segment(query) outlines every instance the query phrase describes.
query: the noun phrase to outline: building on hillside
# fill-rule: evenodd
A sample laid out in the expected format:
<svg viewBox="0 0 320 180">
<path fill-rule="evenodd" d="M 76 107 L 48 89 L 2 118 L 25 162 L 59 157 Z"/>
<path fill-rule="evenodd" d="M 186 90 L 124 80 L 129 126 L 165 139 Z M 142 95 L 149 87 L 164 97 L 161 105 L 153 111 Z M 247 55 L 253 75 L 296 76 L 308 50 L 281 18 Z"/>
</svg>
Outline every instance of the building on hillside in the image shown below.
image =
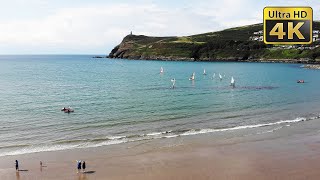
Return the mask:
<svg viewBox="0 0 320 180">
<path fill-rule="evenodd" d="M 248 39 L 251 41 L 263 41 L 263 36 L 252 36 Z"/>
<path fill-rule="evenodd" d="M 253 32 L 252 36 L 249 37 L 249 40 L 252 41 L 263 41 L 263 32 L 264 34 L 263 30 L 259 30 L 261 31 Z M 320 30 L 313 30 L 312 36 L 313 42 L 315 42 L 320 41 Z"/>
<path fill-rule="evenodd" d="M 252 33 L 255 35 L 263 35 L 263 31 L 261 30 L 256 32 Z"/>
<path fill-rule="evenodd" d="M 263 41 L 263 30 L 259 30 L 261 31 L 253 32 L 253 35 L 249 37 L 249 40 L 252 41 Z"/>
<path fill-rule="evenodd" d="M 313 37 L 312 35 L 313 39 L 313 42 L 320 41 L 320 37 L 319 39 L 320 35 L 319 37 L 320 33 L 320 30 L 313 30 Z"/>
</svg>

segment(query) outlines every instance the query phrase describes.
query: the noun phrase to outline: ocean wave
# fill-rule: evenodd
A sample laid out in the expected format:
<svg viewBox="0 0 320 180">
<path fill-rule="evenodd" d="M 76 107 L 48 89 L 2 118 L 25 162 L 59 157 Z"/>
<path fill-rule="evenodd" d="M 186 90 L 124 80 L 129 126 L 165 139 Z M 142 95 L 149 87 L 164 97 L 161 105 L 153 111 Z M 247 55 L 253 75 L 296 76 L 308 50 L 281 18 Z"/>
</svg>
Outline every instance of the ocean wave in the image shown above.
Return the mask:
<svg viewBox="0 0 320 180">
<path fill-rule="evenodd" d="M 293 120 L 283 120 L 272 123 L 266 123 L 262 124 L 250 125 L 238 126 L 229 128 L 217 129 L 204 129 L 196 130 L 192 129 L 186 132 L 181 134 L 181 136 L 193 135 L 200 134 L 216 132 L 230 131 L 246 129 L 256 128 L 268 126 L 283 124 L 288 123 L 295 123 L 308 120 L 305 118 L 300 117 Z"/>
<path fill-rule="evenodd" d="M 107 139 L 112 140 L 116 140 L 126 138 L 126 136 L 110 136 L 108 137 L 107 138 Z"/>
<path fill-rule="evenodd" d="M 125 143 L 130 141 L 126 138 L 123 139 L 117 139 L 106 141 L 99 143 L 95 144 L 91 144 L 86 147 L 87 148 L 97 147 L 111 145 L 120 144 Z"/>
<path fill-rule="evenodd" d="M 57 151 L 61 150 L 65 150 L 77 148 L 77 145 L 55 145 L 51 146 L 40 146 L 36 147 L 32 146 L 26 147 L 21 149 L 8 152 L 6 152 L 0 153 L 0 157 L 7 156 L 11 156 L 25 154 L 35 153 L 42 152 Z"/>
<path fill-rule="evenodd" d="M 165 131 L 161 132 L 155 132 L 146 134 L 146 136 L 159 136 L 159 135 L 171 133 L 173 131 Z"/>
<path fill-rule="evenodd" d="M 316 116 L 308 118 L 301 117 L 291 120 L 283 120 L 275 122 L 270 123 L 266 123 L 251 125 L 247 125 L 231 127 L 227 128 L 215 129 L 206 128 L 208 129 L 197 129 L 199 130 L 193 129 L 185 130 L 169 131 L 155 132 L 144 134 L 137 135 L 119 136 L 109 136 L 105 138 L 81 140 L 71 140 L 56 142 L 54 144 L 34 146 L 24 146 L 18 150 L 3 152 L 0 151 L 0 157 L 4 156 L 8 156 L 33 153 L 41 152 L 56 151 L 73 149 L 86 148 L 90 148 L 111 145 L 120 144 L 129 142 L 133 142 L 163 138 L 174 138 L 182 136 L 186 136 L 218 132 L 234 131 L 248 129 L 270 126 L 279 125 L 284 125 L 278 128 L 275 128 L 267 132 L 273 132 L 278 130 L 286 126 L 290 126 L 291 123 L 297 123 L 309 120 L 314 120 L 320 118 L 320 116 Z M 71 144 L 66 144 L 67 141 Z"/>
<path fill-rule="evenodd" d="M 20 144 L 22 145 L 17 144 L 19 145 L 11 145 L 5 146 L 1 146 L 0 149 L 14 148 L 18 148 L 30 146 L 26 144 Z"/>
</svg>

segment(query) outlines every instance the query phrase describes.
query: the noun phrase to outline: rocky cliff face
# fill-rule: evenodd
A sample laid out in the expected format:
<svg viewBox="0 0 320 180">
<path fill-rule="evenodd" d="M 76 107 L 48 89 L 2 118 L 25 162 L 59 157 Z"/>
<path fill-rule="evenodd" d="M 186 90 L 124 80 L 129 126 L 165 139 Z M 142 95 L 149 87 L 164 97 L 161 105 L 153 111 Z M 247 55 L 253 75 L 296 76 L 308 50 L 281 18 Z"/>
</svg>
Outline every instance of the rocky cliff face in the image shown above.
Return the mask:
<svg viewBox="0 0 320 180">
<path fill-rule="evenodd" d="M 127 58 L 129 57 L 128 52 L 130 52 L 130 51 L 133 47 L 134 41 L 129 37 L 133 35 L 129 35 L 125 37 L 122 42 L 113 49 L 110 53 L 108 57 L 111 58 Z"/>
</svg>

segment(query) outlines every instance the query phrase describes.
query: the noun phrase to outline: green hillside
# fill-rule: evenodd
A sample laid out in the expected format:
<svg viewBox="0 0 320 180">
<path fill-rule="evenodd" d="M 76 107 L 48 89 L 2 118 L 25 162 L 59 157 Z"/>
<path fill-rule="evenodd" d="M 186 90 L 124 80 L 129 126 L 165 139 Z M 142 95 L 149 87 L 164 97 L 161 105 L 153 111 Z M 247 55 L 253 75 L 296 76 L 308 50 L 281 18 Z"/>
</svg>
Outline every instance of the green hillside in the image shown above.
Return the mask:
<svg viewBox="0 0 320 180">
<path fill-rule="evenodd" d="M 263 24 L 256 24 L 240 27 L 232 28 L 221 31 L 181 37 L 151 37 L 140 35 L 127 35 L 120 44 L 113 49 L 109 55 L 110 58 L 144 59 L 178 60 L 210 61 L 223 60 L 241 61 L 252 60 L 256 60 L 260 61 L 267 60 L 288 60 L 315 62 L 320 61 L 320 48 L 316 45 L 320 44 L 320 40 L 309 46 L 305 46 L 301 47 L 297 46 L 293 47 L 285 46 L 276 46 L 266 45 L 262 42 L 249 40 L 253 33 L 263 29 Z M 320 22 L 314 22 L 313 29 L 316 30 L 320 30 Z"/>
</svg>

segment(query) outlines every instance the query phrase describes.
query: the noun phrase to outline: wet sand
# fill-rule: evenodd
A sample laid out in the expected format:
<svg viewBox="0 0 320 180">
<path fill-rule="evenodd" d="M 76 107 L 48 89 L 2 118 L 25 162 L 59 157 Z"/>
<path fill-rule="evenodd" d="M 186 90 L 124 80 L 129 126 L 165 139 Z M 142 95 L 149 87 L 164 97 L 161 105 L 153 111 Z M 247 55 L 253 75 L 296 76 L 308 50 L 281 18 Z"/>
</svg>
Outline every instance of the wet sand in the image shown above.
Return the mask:
<svg viewBox="0 0 320 180">
<path fill-rule="evenodd" d="M 211 134 L 181 137 L 166 139 L 161 139 L 93 148 L 69 150 L 52 152 L 45 152 L 22 155 L 2 157 L 0 159 L 0 179 L 19 179 L 23 180 L 28 179 L 113 179 L 134 179 L 138 180 L 145 179 L 221 179 L 238 179 L 242 180 L 253 179 L 319 179 L 320 173 L 318 169 L 320 166 L 320 122 L 317 120 L 308 122 L 298 123 L 289 127 L 286 127 L 274 132 L 231 138 L 223 138 L 217 139 Z M 88 174 L 81 173 L 77 173 L 76 166 L 76 160 L 86 160 Z M 14 167 L 14 160 L 19 159 L 21 170 L 29 170 L 16 173 Z M 40 160 L 46 167 L 40 168 Z"/>
</svg>

